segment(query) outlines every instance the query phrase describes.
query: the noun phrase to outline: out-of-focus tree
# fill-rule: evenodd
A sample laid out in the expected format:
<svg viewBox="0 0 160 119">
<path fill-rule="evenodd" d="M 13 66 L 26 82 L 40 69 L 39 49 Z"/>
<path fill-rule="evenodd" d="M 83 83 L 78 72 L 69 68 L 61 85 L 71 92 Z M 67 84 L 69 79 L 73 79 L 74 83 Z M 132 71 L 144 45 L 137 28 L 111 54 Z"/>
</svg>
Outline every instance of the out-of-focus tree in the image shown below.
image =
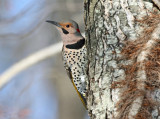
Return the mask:
<svg viewBox="0 0 160 119">
<path fill-rule="evenodd" d="M 62 61 L 61 60 L 60 53 L 53 57 L 35 65 L 22 72 L 13 78 L 11 82 L 4 87 L 4 88 L 0 90 L 0 119 L 10 118 L 31 119 L 45 119 L 43 118 L 51 119 L 55 118 L 66 119 L 81 119 L 85 117 L 85 110 L 82 105 L 78 97 L 74 91 L 73 87 L 64 70 Z M 47 47 L 51 44 L 54 44 L 60 41 L 60 39 L 57 31 L 45 22 L 46 20 L 50 19 L 59 20 L 63 18 L 68 18 L 73 19 L 80 23 L 81 29 L 84 28 L 83 23 L 83 5 L 82 1 L 76 0 L 72 1 L 68 0 L 27 0 L 0 0 L 0 57 L 1 55 L 0 64 L 0 73 L 2 73 L 10 67 L 26 57 L 31 54 L 42 49 L 42 48 Z"/>
</svg>

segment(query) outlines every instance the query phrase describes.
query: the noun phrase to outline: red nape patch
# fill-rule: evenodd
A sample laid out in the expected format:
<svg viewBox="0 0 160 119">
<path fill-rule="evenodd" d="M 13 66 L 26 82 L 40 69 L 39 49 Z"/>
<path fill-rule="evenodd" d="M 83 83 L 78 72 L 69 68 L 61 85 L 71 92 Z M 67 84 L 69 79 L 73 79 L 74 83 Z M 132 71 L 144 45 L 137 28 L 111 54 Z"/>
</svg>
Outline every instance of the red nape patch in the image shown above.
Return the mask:
<svg viewBox="0 0 160 119">
<path fill-rule="evenodd" d="M 80 32 L 79 28 L 78 30 L 77 28 L 77 32 Z"/>
</svg>

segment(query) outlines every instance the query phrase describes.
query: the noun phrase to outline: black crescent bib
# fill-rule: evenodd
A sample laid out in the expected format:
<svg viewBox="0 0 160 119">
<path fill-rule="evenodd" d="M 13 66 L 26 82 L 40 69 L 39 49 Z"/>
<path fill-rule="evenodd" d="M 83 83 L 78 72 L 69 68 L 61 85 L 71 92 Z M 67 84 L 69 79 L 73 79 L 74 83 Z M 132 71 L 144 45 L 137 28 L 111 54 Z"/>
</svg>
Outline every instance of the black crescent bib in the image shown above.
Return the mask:
<svg viewBox="0 0 160 119">
<path fill-rule="evenodd" d="M 82 39 L 77 42 L 77 43 L 66 45 L 66 48 L 71 49 L 79 49 L 83 47 L 85 43 L 85 39 Z"/>
</svg>

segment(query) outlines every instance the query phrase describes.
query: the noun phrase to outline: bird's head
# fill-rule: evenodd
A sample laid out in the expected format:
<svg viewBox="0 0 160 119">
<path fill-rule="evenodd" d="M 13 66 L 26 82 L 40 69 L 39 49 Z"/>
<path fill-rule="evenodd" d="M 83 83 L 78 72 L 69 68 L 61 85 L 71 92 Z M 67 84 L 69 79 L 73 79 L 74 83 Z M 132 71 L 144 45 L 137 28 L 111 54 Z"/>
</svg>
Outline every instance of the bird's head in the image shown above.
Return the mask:
<svg viewBox="0 0 160 119">
<path fill-rule="evenodd" d="M 63 42 L 64 46 L 76 43 L 80 40 L 84 39 L 80 32 L 78 24 L 74 21 L 72 20 L 68 20 L 70 21 L 61 22 L 49 21 L 45 21 L 48 22 L 56 26 L 58 29 L 61 35 Z"/>
</svg>

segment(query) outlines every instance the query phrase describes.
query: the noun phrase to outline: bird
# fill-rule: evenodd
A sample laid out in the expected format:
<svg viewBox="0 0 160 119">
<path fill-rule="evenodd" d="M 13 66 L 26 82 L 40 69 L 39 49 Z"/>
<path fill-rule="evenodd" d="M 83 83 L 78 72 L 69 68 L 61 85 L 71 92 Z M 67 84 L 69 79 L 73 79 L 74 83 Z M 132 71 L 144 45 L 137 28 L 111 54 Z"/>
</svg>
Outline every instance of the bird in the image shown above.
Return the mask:
<svg viewBox="0 0 160 119">
<path fill-rule="evenodd" d="M 46 22 L 50 23 L 56 26 L 61 36 L 63 42 L 62 53 L 62 57 L 64 65 L 64 67 L 70 79 L 83 104 L 85 107 L 86 108 L 87 108 L 86 95 L 86 90 L 87 82 L 86 84 L 87 78 L 87 51 L 85 43 L 85 38 L 82 36 L 78 25 L 75 21 L 71 20 L 67 20 L 63 22 L 59 22 L 48 20 Z"/>
</svg>

